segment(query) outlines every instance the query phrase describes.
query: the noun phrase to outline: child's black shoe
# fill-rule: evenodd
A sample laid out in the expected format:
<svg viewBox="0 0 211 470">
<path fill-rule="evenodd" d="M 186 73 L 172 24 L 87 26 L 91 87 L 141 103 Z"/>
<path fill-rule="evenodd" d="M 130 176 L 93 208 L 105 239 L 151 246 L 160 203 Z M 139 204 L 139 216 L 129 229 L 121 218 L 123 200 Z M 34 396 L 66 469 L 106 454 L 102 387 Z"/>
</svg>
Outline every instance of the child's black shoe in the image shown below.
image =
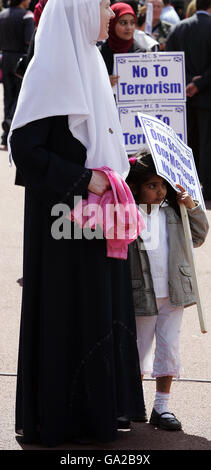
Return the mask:
<svg viewBox="0 0 211 470">
<path fill-rule="evenodd" d="M 182 425 L 181 424 L 178 420 L 173 413 L 165 412 L 160 414 L 156 412 L 157 411 L 153 408 L 149 423 L 162 429 L 163 429 L 171 431 L 177 431 L 182 429 Z M 171 417 L 165 417 L 166 414 L 171 415 Z"/>
</svg>

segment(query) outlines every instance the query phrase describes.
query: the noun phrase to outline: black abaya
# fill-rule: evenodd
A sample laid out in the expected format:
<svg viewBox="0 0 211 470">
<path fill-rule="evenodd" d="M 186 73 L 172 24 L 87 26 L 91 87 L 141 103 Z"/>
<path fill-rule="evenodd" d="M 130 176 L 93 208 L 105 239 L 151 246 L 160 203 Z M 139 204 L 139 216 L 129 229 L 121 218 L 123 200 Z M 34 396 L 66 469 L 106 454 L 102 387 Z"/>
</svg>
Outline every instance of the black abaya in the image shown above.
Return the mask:
<svg viewBox="0 0 211 470">
<path fill-rule="evenodd" d="M 102 239 L 54 239 L 51 234 L 51 226 L 56 217 L 51 217 L 51 209 L 54 204 L 64 202 L 73 208 L 73 196 L 82 194 L 85 198 L 92 172 L 84 168 L 86 156 L 85 147 L 70 134 L 66 115 L 36 121 L 14 131 L 11 140 L 13 158 L 25 181 L 25 213 L 23 291 L 18 370 L 16 409 L 16 431 L 23 430 L 25 442 L 34 442 L 38 438 L 45 445 L 54 446 L 75 438 L 86 436 L 106 442 L 117 438 L 117 416 L 137 416 L 145 414 L 136 341 L 136 335 L 129 265 L 128 261 L 108 258 L 106 254 L 106 241 Z"/>
</svg>

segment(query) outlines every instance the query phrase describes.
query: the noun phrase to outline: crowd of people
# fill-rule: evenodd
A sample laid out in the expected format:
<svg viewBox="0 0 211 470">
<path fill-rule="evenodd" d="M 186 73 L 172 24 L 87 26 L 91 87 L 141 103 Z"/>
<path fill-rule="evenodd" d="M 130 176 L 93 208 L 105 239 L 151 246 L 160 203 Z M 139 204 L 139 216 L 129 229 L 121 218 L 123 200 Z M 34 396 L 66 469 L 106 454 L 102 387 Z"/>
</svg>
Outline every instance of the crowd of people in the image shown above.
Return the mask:
<svg viewBox="0 0 211 470">
<path fill-rule="evenodd" d="M 205 211 L 179 184 L 176 190 L 158 175 L 148 147 L 129 158 L 125 150 L 122 133 L 112 89 L 120 78 L 112 73 L 114 53 L 184 50 L 186 58 L 188 142 L 193 148 L 204 196 L 210 200 L 210 142 L 208 138 L 211 116 L 211 73 L 210 64 L 211 42 L 211 0 L 197 0 L 186 20 L 180 1 L 176 12 L 175 4 L 165 0 L 149 0 L 153 5 L 152 35 L 145 33 L 146 5 L 141 1 L 79 0 L 40 0 L 30 5 L 30 0 L 10 0 L 9 6 L 5 1 L 0 17 L 0 48 L 3 53 L 4 114 L 2 144 L 6 145 L 25 186 L 23 285 L 16 400 L 16 431 L 26 443 L 38 442 L 48 446 L 56 446 L 69 440 L 81 443 L 114 441 L 122 430 L 130 430 L 130 420 L 147 422 L 142 380 L 147 373 L 156 378 L 155 399 L 149 422 L 168 431 L 182 430 L 182 423 L 169 409 L 168 404 L 173 377 L 180 377 L 179 339 L 184 308 L 196 303 L 179 205 L 184 204 L 187 209 L 194 246 L 200 246 L 206 239 L 208 224 Z M 76 220 L 66 216 L 77 208 L 76 201 L 81 198 L 89 211 L 89 196 L 104 213 L 110 205 L 127 207 L 128 217 L 123 225 L 130 229 L 130 238 L 118 239 L 118 231 L 113 218 L 114 235 L 111 241 L 97 209 L 94 224 L 84 226 L 83 236 L 77 236 Z M 67 237 L 59 229 L 53 237 L 52 222 L 62 211 L 64 216 L 61 223 Z M 26 60 L 22 75 L 17 76 L 17 65 L 24 55 Z M 157 229 L 151 231 L 150 245 L 146 229 L 149 225 Z M 156 346 L 153 360 L 152 345 L 155 338 Z M 110 228 L 111 215 L 105 221 Z"/>
<path fill-rule="evenodd" d="M 187 114 L 187 143 L 192 149 L 200 181 L 202 186 L 204 199 L 211 200 L 211 179 L 210 181 L 211 169 L 210 164 L 211 144 L 209 133 L 211 121 L 211 73 L 210 64 L 211 42 L 211 2 L 208 0 L 193 0 L 188 3 L 186 10 L 181 10 L 181 1 L 176 12 L 175 3 L 171 3 L 167 0 L 148 0 L 148 2 L 153 4 L 152 34 L 150 39 L 155 39 L 156 43 L 150 50 L 169 51 L 184 51 L 185 55 L 186 87 L 187 102 L 186 106 Z M 142 30 L 145 39 L 150 36 L 144 33 L 145 28 L 146 10 L 146 4 L 142 6 L 142 2 L 133 0 L 129 0 L 121 3 L 126 3 L 132 6 L 137 17 L 136 28 L 134 38 L 138 42 L 138 28 Z M 144 50 L 144 41 L 140 45 Z M 114 0 L 113 4 L 119 4 Z M 145 45 L 145 51 L 149 49 Z"/>
<path fill-rule="evenodd" d="M 210 181 L 211 169 L 210 157 L 211 151 L 210 131 L 211 121 L 211 67 L 210 63 L 211 43 L 211 0 L 196 0 L 196 12 L 185 20 L 176 25 L 173 30 L 169 33 L 166 44 L 166 51 L 184 51 L 185 55 L 186 86 L 187 104 L 187 125 L 188 145 L 192 148 L 199 177 L 202 186 L 204 199 L 211 200 L 211 179 Z"/>
<path fill-rule="evenodd" d="M 11 0 L 10 7 L 4 9 L 0 14 L 0 48 L 2 51 L 2 68 L 4 95 L 4 119 L 2 123 L 3 132 L 2 139 L 2 143 L 5 147 L 7 144 L 7 138 L 12 119 L 14 114 L 21 85 L 21 81 L 15 74 L 15 69 L 19 59 L 26 53 L 33 33 L 34 27 L 33 13 L 28 8 L 31 0 Z"/>
<path fill-rule="evenodd" d="M 209 132 L 211 116 L 210 83 L 210 67 L 209 63 L 210 51 L 210 2 L 203 0 L 198 1 L 192 0 L 185 7 L 184 2 L 165 0 L 125 0 L 121 2 L 114 0 L 110 2 L 116 15 L 115 20 L 111 21 L 108 40 L 99 46 L 107 67 L 112 87 L 116 85 L 118 77 L 113 74 L 113 54 L 124 52 L 169 51 L 184 51 L 185 57 L 187 92 L 187 128 L 188 144 L 192 149 L 205 199 L 211 199 L 210 184 L 210 145 Z M 0 33 L 1 69 L 4 91 L 4 119 L 2 123 L 3 133 L 0 141 L 6 150 L 7 147 L 7 138 L 17 102 L 22 80 L 26 67 L 33 55 L 34 49 L 34 36 L 43 10 L 48 0 L 2 0 L 0 6 L 4 10 L 0 14 Z M 152 3 L 153 8 L 152 27 L 152 34 L 145 33 L 147 3 Z M 23 184 L 21 177 L 17 175 L 16 184 Z M 198 48 L 199 36 L 203 55 Z M 194 95 L 191 85 L 193 79 L 194 85 Z M 195 47 L 190 46 L 195 39 Z"/>
</svg>

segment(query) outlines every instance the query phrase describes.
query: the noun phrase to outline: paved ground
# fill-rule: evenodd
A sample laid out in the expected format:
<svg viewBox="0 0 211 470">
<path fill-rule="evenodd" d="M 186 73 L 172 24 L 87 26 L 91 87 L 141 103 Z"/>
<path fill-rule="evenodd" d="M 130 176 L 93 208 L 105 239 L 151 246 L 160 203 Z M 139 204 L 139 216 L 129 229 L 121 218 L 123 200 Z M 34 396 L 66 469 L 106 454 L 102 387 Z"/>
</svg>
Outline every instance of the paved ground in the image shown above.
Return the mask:
<svg viewBox="0 0 211 470">
<path fill-rule="evenodd" d="M 89 450 L 147 450 L 211 450 L 211 413 L 210 409 L 211 387 L 211 278 L 211 230 L 206 243 L 200 248 L 195 251 L 196 260 L 204 307 L 207 319 L 208 333 L 203 335 L 200 331 L 196 306 L 186 309 L 183 322 L 183 328 L 181 340 L 182 372 L 181 380 L 173 382 L 170 406 L 172 410 L 181 420 L 183 424 L 183 431 L 175 433 L 154 429 L 150 424 L 133 424 L 132 432 L 120 435 L 118 441 L 107 445 L 77 446 L 70 443 L 59 447 L 59 449 L 72 450 L 84 449 Z M 22 274 L 22 237 L 24 198 L 23 188 L 14 186 L 15 167 L 9 168 L 8 163 L 8 152 L 0 150 L 0 267 L 0 326 L 0 450 L 35 450 L 40 448 L 36 446 L 23 446 L 16 438 L 14 431 L 14 411 L 16 380 L 16 369 L 21 299 L 21 288 L 17 282 Z M 155 387 L 154 381 L 144 380 L 144 388 L 147 411 L 149 416 L 152 406 Z M 211 226 L 211 202 L 207 202 L 207 214 Z M 0 122 L 2 111 L 2 85 L 0 85 Z"/>
</svg>

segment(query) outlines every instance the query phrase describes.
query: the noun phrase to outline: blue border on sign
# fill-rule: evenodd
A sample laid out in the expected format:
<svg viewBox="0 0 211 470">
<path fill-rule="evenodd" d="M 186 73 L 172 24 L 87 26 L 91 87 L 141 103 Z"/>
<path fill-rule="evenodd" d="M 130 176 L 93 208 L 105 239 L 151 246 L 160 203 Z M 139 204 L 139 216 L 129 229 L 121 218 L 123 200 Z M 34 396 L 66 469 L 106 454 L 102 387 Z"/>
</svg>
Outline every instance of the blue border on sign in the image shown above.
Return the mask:
<svg viewBox="0 0 211 470">
<path fill-rule="evenodd" d="M 143 102 L 149 101 L 153 103 L 160 102 L 164 102 L 162 103 L 181 101 L 185 102 L 186 100 L 185 83 L 185 76 L 184 59 L 183 61 L 184 55 L 180 53 L 173 54 L 169 53 L 167 54 L 162 52 L 162 57 L 181 57 L 182 66 L 183 88 L 182 93 L 182 97 L 178 98 L 167 98 L 163 99 L 163 98 L 158 99 L 157 96 L 155 99 L 151 99 L 151 101 L 148 96 L 144 99 L 137 99 L 139 98 L 128 100 L 123 100 L 119 98 L 120 94 L 119 89 L 119 85 L 117 81 L 117 102 L 118 104 L 125 103 Z M 115 66 L 116 74 L 119 75 L 118 68 L 118 62 L 120 58 L 121 57 L 115 57 Z M 139 58 L 140 54 L 144 54 L 146 53 L 139 53 L 139 55 L 135 54 L 132 53 L 132 59 Z M 123 55 L 122 59 L 131 59 L 131 54 L 127 55 Z M 156 53 L 151 53 L 147 52 L 146 54 L 155 54 Z"/>
</svg>

